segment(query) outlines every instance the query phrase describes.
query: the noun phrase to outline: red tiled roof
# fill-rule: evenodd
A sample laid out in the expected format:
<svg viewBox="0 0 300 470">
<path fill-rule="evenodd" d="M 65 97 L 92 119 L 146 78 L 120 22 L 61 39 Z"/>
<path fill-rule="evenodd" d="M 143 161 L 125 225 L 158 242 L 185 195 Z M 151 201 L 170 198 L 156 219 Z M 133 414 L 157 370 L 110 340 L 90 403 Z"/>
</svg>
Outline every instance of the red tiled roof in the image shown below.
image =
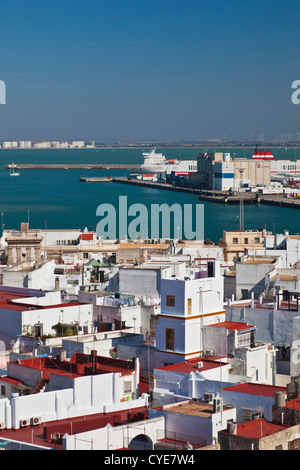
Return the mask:
<svg viewBox="0 0 300 470">
<path fill-rule="evenodd" d="M 81 305 L 81 303 L 77 302 L 64 303 L 53 305 L 44 305 L 30 304 L 18 302 L 11 302 L 10 301 L 6 302 L 0 303 L 0 309 L 19 311 L 27 311 L 31 309 L 39 310 L 55 308 L 64 308 L 73 306 L 77 305 Z"/>
<path fill-rule="evenodd" d="M 268 422 L 264 419 L 255 419 L 257 420 L 250 421 L 237 426 L 237 435 L 239 436 L 257 439 L 265 437 L 287 429 L 287 426 L 274 424 L 270 422 Z"/>
<path fill-rule="evenodd" d="M 212 324 L 211 324 L 208 326 L 227 328 L 225 329 L 231 330 L 235 330 L 239 331 L 248 330 L 256 328 L 255 326 L 248 325 L 247 323 L 239 322 L 223 321 L 223 322 Z"/>
<path fill-rule="evenodd" d="M 281 391 L 286 392 L 286 387 L 283 387 L 268 385 L 252 383 L 243 383 L 239 384 L 223 388 L 222 390 L 234 392 L 238 393 L 242 393 L 246 394 L 264 396 L 273 397 L 275 396 L 275 392 Z"/>
<path fill-rule="evenodd" d="M 21 385 L 22 383 L 22 382 L 12 378 L 6 376 L 2 376 L 1 378 L 0 376 L 0 381 L 3 381 L 11 384 L 12 385 Z"/>
<path fill-rule="evenodd" d="M 162 367 L 156 369 L 158 370 L 175 371 L 181 373 L 189 374 L 190 372 L 194 372 L 197 370 L 201 372 L 213 369 L 224 366 L 229 364 L 221 362 L 204 358 L 200 356 L 199 358 L 195 358 L 187 360 L 185 362 Z M 199 368 L 196 364 L 200 362 L 204 365 Z"/>
<path fill-rule="evenodd" d="M 298 410 L 300 409 L 300 398 L 295 398 L 297 399 L 293 399 L 287 402 L 286 401 L 285 407 L 288 408 Z"/>
<path fill-rule="evenodd" d="M 0 291 L 0 303 L 4 303 L 9 301 L 21 298 L 26 298 L 31 297 L 29 294 L 19 293 L 7 291 Z"/>
<path fill-rule="evenodd" d="M 71 361 L 61 361 L 55 358 L 45 357 L 32 358 L 13 362 L 23 367 L 37 369 L 43 372 L 43 379 L 49 379 L 51 373 L 53 374 L 67 376 L 74 378 L 80 377 L 84 375 L 89 375 L 109 373 L 119 373 L 123 375 L 131 374 L 134 370 L 134 362 L 118 359 L 114 359 L 101 356 L 76 353 L 72 356 Z"/>
<path fill-rule="evenodd" d="M 80 239 L 83 240 L 93 240 L 93 233 L 84 233 L 80 235 Z"/>
</svg>

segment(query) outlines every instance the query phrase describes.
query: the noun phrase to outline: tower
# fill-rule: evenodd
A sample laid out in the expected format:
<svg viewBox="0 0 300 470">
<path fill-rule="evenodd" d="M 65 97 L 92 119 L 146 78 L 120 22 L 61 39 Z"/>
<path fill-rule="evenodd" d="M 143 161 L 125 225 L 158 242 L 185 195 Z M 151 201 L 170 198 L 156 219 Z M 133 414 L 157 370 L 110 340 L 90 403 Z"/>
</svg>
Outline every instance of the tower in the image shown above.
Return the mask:
<svg viewBox="0 0 300 470">
<path fill-rule="evenodd" d="M 220 274 L 220 264 L 218 260 L 207 261 L 207 271 L 200 271 L 200 277 L 193 279 L 184 280 L 174 279 L 162 279 L 161 284 L 161 313 L 157 315 L 159 319 L 156 330 L 155 367 L 161 367 L 165 365 L 180 363 L 186 360 L 198 357 L 205 349 L 203 338 L 203 330 L 204 326 L 225 320 L 225 311 L 223 308 L 223 278 Z"/>
</svg>

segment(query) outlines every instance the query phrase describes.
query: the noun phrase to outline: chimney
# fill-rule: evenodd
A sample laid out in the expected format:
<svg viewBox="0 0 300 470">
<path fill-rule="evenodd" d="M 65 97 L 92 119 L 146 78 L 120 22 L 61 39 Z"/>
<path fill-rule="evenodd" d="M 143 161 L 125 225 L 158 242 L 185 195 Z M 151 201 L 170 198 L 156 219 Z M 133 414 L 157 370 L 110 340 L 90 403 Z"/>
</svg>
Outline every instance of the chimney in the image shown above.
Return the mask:
<svg viewBox="0 0 300 470">
<path fill-rule="evenodd" d="M 227 424 L 227 432 L 231 434 L 237 434 L 237 423 L 232 421 L 228 421 Z"/>
<path fill-rule="evenodd" d="M 285 392 L 281 391 L 276 391 L 275 394 L 275 406 L 278 407 L 284 407 L 285 405 Z"/>
</svg>

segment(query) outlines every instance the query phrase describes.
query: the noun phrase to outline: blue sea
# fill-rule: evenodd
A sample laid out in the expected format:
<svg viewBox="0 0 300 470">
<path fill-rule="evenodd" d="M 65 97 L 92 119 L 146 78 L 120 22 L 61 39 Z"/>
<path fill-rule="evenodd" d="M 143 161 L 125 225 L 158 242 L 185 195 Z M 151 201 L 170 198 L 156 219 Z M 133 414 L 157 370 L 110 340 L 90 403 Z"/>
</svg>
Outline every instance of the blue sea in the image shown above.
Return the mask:
<svg viewBox="0 0 300 470">
<path fill-rule="evenodd" d="M 18 229 L 21 223 L 29 220 L 30 227 L 43 229 L 74 228 L 95 230 L 100 219 L 96 215 L 97 206 L 104 203 L 112 204 L 117 209 L 120 196 L 127 196 L 129 205 L 136 203 L 143 203 L 150 209 L 150 205 L 154 203 L 160 204 L 164 202 L 170 205 L 175 203 L 196 205 L 200 203 L 197 195 L 114 183 L 84 183 L 79 181 L 80 176 L 127 176 L 128 170 L 22 170 L 19 177 L 10 177 L 9 172 L 5 167 L 9 162 L 20 163 L 103 163 L 142 164 L 142 148 L 106 148 L 104 149 L 49 149 L 45 150 L 33 149 L 26 150 L 20 149 L 0 150 L 0 182 L 1 186 L 0 205 L 1 221 L 6 229 Z M 271 231 L 282 232 L 287 229 L 294 234 L 300 233 L 299 216 L 298 210 L 264 205 L 245 205 L 245 230 L 265 228 Z M 239 222 L 239 205 L 226 205 L 209 202 L 204 202 L 204 237 L 217 243 L 222 236 L 223 230 L 237 230 Z M 158 148 L 167 158 L 196 159 L 200 151 L 205 151 L 209 149 L 191 148 Z M 286 149 L 272 149 L 276 159 L 296 159 L 300 149 Z M 224 149 L 215 150 L 233 153 L 238 157 L 251 158 L 254 149 Z"/>
</svg>

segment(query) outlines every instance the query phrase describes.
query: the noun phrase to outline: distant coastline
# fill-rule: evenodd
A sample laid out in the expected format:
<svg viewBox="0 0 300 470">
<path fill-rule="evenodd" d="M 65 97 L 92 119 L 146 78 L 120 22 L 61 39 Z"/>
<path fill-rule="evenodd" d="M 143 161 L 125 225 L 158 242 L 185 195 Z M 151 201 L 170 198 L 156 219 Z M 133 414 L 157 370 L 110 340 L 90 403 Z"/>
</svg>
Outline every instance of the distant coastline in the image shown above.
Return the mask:
<svg viewBox="0 0 300 470">
<path fill-rule="evenodd" d="M 213 144 L 209 143 L 195 144 L 164 144 L 154 142 L 150 144 L 123 145 L 117 145 L 119 144 L 111 145 L 98 144 L 93 147 L 89 147 L 73 148 L 72 147 L 60 148 L 53 147 L 37 148 L 32 147 L 30 148 L 22 148 L 18 147 L 12 148 L 0 148 L 0 151 L 12 150 L 82 150 L 88 150 L 111 149 L 146 149 L 155 147 L 159 148 L 172 149 L 201 149 L 205 148 L 216 149 L 238 149 L 255 148 L 257 144 L 230 144 L 226 145 L 226 143 L 222 144 Z M 273 143 L 266 143 L 257 146 L 261 148 L 284 149 L 293 149 L 300 148 L 300 143 L 286 144 L 281 145 Z"/>
</svg>

